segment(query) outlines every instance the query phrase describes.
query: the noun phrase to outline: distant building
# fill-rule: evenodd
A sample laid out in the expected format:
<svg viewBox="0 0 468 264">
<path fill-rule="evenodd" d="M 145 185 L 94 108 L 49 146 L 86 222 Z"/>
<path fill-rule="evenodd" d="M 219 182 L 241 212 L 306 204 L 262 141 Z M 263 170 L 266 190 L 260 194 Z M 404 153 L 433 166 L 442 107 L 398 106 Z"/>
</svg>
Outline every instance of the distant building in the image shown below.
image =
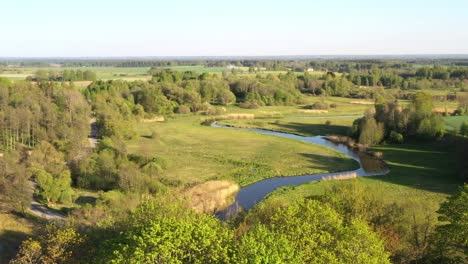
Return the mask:
<svg viewBox="0 0 468 264">
<path fill-rule="evenodd" d="M 231 64 L 229 65 L 225 68 L 232 69 L 236 68 L 236 66 Z"/>
<path fill-rule="evenodd" d="M 312 68 L 307 68 L 307 72 L 313 72 L 315 70 Z"/>
</svg>

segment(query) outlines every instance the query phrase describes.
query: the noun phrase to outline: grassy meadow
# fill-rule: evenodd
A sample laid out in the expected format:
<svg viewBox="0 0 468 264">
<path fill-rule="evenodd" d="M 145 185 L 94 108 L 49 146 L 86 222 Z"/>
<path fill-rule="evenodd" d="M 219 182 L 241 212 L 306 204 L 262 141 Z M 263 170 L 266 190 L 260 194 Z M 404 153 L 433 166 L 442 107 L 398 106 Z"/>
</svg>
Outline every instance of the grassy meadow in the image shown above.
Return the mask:
<svg viewBox="0 0 468 264">
<path fill-rule="evenodd" d="M 165 181 L 175 185 L 182 185 L 187 186 L 211 180 L 230 180 L 244 186 L 262 179 L 277 176 L 287 176 L 336 171 L 342 171 L 357 168 L 357 163 L 334 150 L 293 140 L 264 135 L 250 131 L 233 130 L 199 125 L 203 117 L 197 116 L 188 116 L 170 119 L 162 123 L 140 123 L 137 128 L 139 137 L 128 144 L 129 153 L 155 153 L 167 161 L 167 167 L 164 172 Z M 157 134 L 156 138 L 149 137 L 154 130 Z"/>
</svg>

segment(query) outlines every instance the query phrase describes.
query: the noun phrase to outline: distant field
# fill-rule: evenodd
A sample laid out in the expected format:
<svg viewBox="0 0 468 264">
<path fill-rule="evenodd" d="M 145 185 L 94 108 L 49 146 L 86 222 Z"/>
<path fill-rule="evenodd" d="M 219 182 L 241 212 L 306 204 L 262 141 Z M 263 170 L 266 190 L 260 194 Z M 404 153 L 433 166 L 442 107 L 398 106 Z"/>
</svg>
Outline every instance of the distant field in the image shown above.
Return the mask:
<svg viewBox="0 0 468 264">
<path fill-rule="evenodd" d="M 4 77 L 12 79 L 24 79 L 28 76 L 32 76 L 37 70 L 42 69 L 49 71 L 55 71 L 53 72 L 68 70 L 81 70 L 83 71 L 88 70 L 96 72 L 98 79 L 108 80 L 115 79 L 133 80 L 146 79 L 150 79 L 152 76 L 148 75 L 149 67 L 135 67 L 131 68 L 109 67 L 43 67 L 39 68 L 35 67 L 17 67 L 15 68 L 4 68 L 0 73 L 0 77 Z"/>
</svg>

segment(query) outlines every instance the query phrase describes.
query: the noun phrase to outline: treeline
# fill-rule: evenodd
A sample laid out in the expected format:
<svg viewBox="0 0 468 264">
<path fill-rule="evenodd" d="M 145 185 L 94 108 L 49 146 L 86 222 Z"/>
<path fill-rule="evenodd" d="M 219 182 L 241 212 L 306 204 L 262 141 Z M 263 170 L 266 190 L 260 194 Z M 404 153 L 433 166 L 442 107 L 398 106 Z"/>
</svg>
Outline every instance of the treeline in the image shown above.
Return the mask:
<svg viewBox="0 0 468 264">
<path fill-rule="evenodd" d="M 441 139 L 445 132 L 445 124 L 441 115 L 433 112 L 434 105 L 433 100 L 431 95 L 423 92 L 417 92 L 413 98 L 409 107 L 403 108 L 399 105 L 398 101 L 394 99 L 386 99 L 381 96 L 376 97 L 375 110 L 366 112 L 364 117 L 354 121 L 351 131 L 352 136 L 356 138 L 360 143 L 368 145 L 378 144 L 385 140 L 394 143 L 402 143 L 406 137 L 410 137 L 431 140 Z"/>
<path fill-rule="evenodd" d="M 97 77 L 95 72 L 88 70 L 72 70 L 56 71 L 50 70 L 48 71 L 44 69 L 40 69 L 35 72 L 34 76 L 28 77 L 26 80 L 39 82 L 42 81 L 95 81 Z"/>
<path fill-rule="evenodd" d="M 142 110 L 149 115 L 160 114 L 182 113 L 204 111 L 208 110 L 211 105 L 227 105 L 235 103 L 250 103 L 257 106 L 268 105 L 290 105 L 302 102 L 302 95 L 296 87 L 296 78 L 293 73 L 274 75 L 250 77 L 232 75 L 220 76 L 208 73 L 178 72 L 167 70 L 154 71 L 152 80 L 148 82 L 139 81 L 135 82 L 107 81 L 109 82 L 98 81 L 90 85 L 84 92 L 88 99 L 94 100 L 107 94 L 111 101 L 117 97 L 124 99 L 125 103 L 134 114 L 140 115 Z"/>
<path fill-rule="evenodd" d="M 46 67 L 52 64 L 57 64 L 69 67 L 155 67 L 176 66 L 199 65 L 210 67 L 222 67 L 230 65 L 249 67 L 263 67 L 270 70 L 275 69 L 296 69 L 301 68 L 305 69 L 312 67 L 317 70 L 325 70 L 341 72 L 350 72 L 365 69 L 369 70 L 373 67 L 386 68 L 408 68 L 417 65 L 423 65 L 468 66 L 468 60 L 466 57 L 448 56 L 274 56 L 270 57 L 267 56 L 263 57 L 188 57 L 133 58 L 91 59 L 93 58 L 73 59 L 47 58 L 45 59 L 4 59 L 0 60 L 0 65 L 14 65 L 24 67 Z"/>
<path fill-rule="evenodd" d="M 89 110 L 89 106 L 82 95 L 78 91 L 60 83 L 48 82 L 42 82 L 35 85 L 28 82 L 16 82 L 12 83 L 5 79 L 0 79 L 0 149 L 4 151 L 16 150 L 20 146 L 24 146 L 32 148 L 42 141 L 51 142 L 65 151 L 72 153 L 86 137 L 88 129 Z"/>
<path fill-rule="evenodd" d="M 87 135 L 89 130 L 90 107 L 82 95 L 78 91 L 60 83 L 45 82 L 34 85 L 29 82 L 10 82 L 1 78 L 0 83 L 0 151 L 3 155 L 0 159 L 0 190 L 1 209 L 14 210 L 21 213 L 28 208 L 32 190 L 30 178 L 38 184 L 37 194 L 47 203 L 54 202 L 72 202 L 71 183 L 72 179 L 71 174 L 73 166 L 88 153 Z"/>
</svg>

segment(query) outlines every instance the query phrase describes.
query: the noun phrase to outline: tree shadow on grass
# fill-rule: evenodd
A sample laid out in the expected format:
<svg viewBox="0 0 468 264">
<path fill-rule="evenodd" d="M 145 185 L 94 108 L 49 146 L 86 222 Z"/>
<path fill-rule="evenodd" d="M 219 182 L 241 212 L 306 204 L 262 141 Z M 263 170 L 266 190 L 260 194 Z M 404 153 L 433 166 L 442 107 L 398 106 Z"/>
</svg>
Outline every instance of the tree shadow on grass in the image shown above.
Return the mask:
<svg viewBox="0 0 468 264">
<path fill-rule="evenodd" d="M 449 144 L 445 144 L 438 142 L 416 142 L 406 144 L 381 146 L 373 148 L 378 151 L 382 151 L 384 154 L 383 158 L 390 168 L 390 172 L 384 176 L 371 177 L 371 180 L 382 181 L 428 191 L 449 194 L 456 190 L 459 185 L 464 182 L 457 176 L 457 161 L 454 147 Z"/>
<path fill-rule="evenodd" d="M 347 171 L 351 171 L 359 168 L 359 164 L 355 161 L 351 159 L 340 157 L 333 157 L 320 155 L 309 153 L 300 153 L 301 156 L 308 158 L 311 162 L 309 168 L 314 169 L 332 172 Z"/>
<path fill-rule="evenodd" d="M 14 257 L 18 251 L 19 247 L 24 240 L 28 238 L 28 234 L 22 233 L 24 232 L 20 232 L 9 230 L 2 230 L 4 231 L 0 231 L 0 264 L 7 263 Z"/>
<path fill-rule="evenodd" d="M 332 134 L 343 135 L 347 135 L 349 128 L 350 127 L 338 125 L 329 124 L 331 125 L 323 124 L 311 124 L 296 122 L 290 122 L 286 124 L 282 123 L 270 123 L 273 125 L 277 126 L 279 131 L 287 131 L 291 133 L 318 136 L 323 136 Z"/>
</svg>

